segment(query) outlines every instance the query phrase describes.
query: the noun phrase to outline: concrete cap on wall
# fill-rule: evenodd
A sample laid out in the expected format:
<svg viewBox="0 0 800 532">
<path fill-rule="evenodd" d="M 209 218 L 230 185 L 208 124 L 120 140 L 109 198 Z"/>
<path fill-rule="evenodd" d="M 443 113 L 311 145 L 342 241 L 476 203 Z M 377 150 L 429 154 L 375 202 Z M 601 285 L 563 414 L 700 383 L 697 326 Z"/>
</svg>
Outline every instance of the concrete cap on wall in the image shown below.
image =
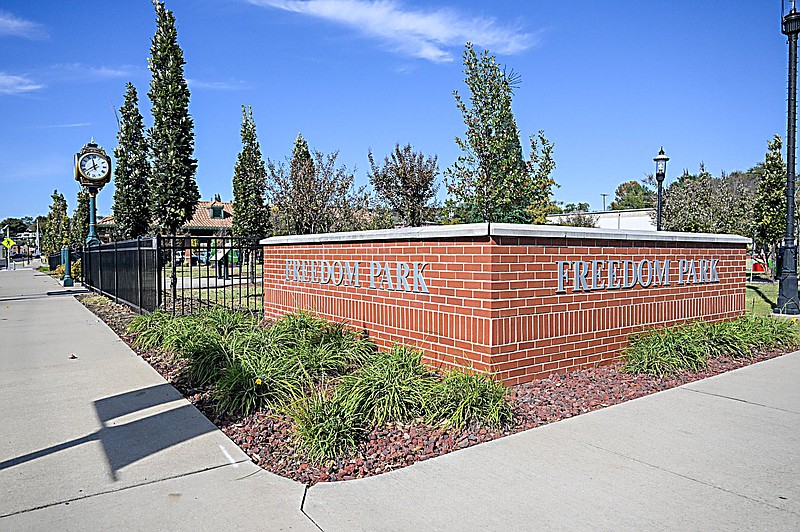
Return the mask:
<svg viewBox="0 0 800 532">
<path fill-rule="evenodd" d="M 562 238 L 597 240 L 649 241 L 727 244 L 745 245 L 751 243 L 751 239 L 737 235 L 725 234 L 693 233 L 639 230 L 608 229 L 547 225 L 537 225 L 494 223 L 477 223 L 473 224 L 445 225 L 405 228 L 303 235 L 293 235 L 269 237 L 260 241 L 261 245 L 276 245 L 338 243 L 375 241 L 436 240 L 477 237 Z"/>
</svg>

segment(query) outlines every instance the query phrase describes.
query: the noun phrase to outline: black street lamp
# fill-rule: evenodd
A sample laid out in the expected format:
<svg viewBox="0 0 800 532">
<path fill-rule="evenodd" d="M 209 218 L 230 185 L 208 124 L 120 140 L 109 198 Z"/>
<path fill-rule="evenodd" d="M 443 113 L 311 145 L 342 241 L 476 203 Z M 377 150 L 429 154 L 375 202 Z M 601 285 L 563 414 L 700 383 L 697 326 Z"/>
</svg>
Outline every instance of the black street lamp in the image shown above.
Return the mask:
<svg viewBox="0 0 800 532">
<path fill-rule="evenodd" d="M 800 31 L 800 16 L 795 7 L 795 2 L 791 0 L 791 7 L 787 12 L 785 2 L 782 0 L 782 33 L 788 36 L 789 46 L 788 87 L 787 164 L 787 180 L 786 195 L 787 209 L 786 230 L 784 244 L 781 250 L 781 270 L 779 274 L 779 291 L 775 313 L 794 315 L 800 314 L 800 307 L 798 303 L 797 259 L 794 232 L 795 200 L 795 173 L 797 69 L 797 57 L 798 35 Z"/>
<path fill-rule="evenodd" d="M 658 187 L 657 192 L 657 230 L 661 232 L 662 228 L 663 184 L 666 174 L 666 165 L 669 158 L 665 154 L 662 146 L 657 156 L 653 159 L 656 164 L 656 171 L 655 175 Z"/>
</svg>

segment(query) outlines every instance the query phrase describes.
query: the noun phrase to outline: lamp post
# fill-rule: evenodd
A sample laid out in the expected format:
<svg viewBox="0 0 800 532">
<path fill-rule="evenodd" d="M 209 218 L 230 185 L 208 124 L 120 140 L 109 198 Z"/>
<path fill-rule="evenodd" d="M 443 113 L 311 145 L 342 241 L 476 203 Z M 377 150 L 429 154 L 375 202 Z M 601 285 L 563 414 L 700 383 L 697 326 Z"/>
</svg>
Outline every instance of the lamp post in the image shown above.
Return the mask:
<svg viewBox="0 0 800 532">
<path fill-rule="evenodd" d="M 655 174 L 658 188 L 657 191 L 657 231 L 662 231 L 662 206 L 663 202 L 662 195 L 663 184 L 666 174 L 666 164 L 669 159 L 665 154 L 662 146 L 657 156 L 653 159 L 656 164 L 656 172 Z"/>
<path fill-rule="evenodd" d="M 779 274 L 779 291 L 775 313 L 794 315 L 800 314 L 800 307 L 798 303 L 797 259 L 794 232 L 795 200 L 795 168 L 796 132 L 797 58 L 798 35 L 800 31 L 800 16 L 795 7 L 795 2 L 792 0 L 790 10 L 786 10 L 786 3 L 782 0 L 782 32 L 788 37 L 789 47 L 788 88 L 787 153 L 786 159 L 787 165 L 787 184 L 786 191 L 787 213 L 785 239 L 781 251 L 781 270 Z"/>
</svg>

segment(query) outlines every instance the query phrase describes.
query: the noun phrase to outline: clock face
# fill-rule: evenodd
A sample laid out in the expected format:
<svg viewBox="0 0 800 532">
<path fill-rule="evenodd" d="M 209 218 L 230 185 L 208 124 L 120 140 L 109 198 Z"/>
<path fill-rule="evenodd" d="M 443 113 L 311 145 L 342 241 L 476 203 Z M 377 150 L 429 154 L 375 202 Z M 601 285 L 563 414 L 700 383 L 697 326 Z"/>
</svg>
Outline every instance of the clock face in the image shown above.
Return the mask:
<svg viewBox="0 0 800 532">
<path fill-rule="evenodd" d="M 109 168 L 107 160 L 99 154 L 91 153 L 80 158 L 79 165 L 81 172 L 85 177 L 91 180 L 101 180 L 107 176 Z"/>
</svg>

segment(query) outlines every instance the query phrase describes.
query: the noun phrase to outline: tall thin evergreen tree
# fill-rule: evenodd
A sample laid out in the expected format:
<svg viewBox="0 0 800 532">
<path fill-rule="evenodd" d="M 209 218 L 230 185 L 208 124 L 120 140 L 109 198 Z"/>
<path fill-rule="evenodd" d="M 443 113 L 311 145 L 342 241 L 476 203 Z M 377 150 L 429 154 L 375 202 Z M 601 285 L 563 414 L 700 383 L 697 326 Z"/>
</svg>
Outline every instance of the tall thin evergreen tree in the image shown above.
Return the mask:
<svg viewBox="0 0 800 532">
<path fill-rule="evenodd" d="M 138 108 L 138 98 L 136 89 L 130 81 L 126 86 L 125 101 L 120 110 L 121 120 L 117 137 L 119 145 L 114 149 L 116 164 L 114 173 L 115 187 L 113 210 L 116 229 L 121 237 L 127 239 L 140 237 L 148 232 L 151 221 L 148 192 L 148 178 L 151 170 L 147 159 L 148 149 L 143 120 Z"/>
<path fill-rule="evenodd" d="M 192 218 L 200 196 L 195 177 L 197 162 L 193 157 L 194 147 L 193 121 L 188 110 L 190 95 L 183 68 L 185 63 L 182 50 L 178 44 L 174 14 L 165 7 L 163 0 L 152 0 L 156 10 L 157 30 L 152 40 L 151 55 L 148 61 L 152 76 L 150 88 L 148 95 L 152 103 L 153 125 L 149 132 L 152 165 L 149 185 L 151 214 L 167 233 L 174 235 L 183 224 Z"/>
<path fill-rule="evenodd" d="M 756 241 L 762 245 L 767 256 L 777 256 L 777 251 L 780 240 L 785 236 L 786 218 L 786 188 L 787 176 L 786 165 L 782 156 L 782 140 L 779 135 L 775 135 L 772 141 L 768 142 L 768 150 L 765 156 L 765 161 L 757 166 L 754 170 L 760 177 L 754 209 L 756 232 Z"/>
<path fill-rule="evenodd" d="M 256 127 L 251 108 L 242 106 L 243 113 L 241 130 L 242 148 L 235 165 L 233 179 L 233 235 L 250 238 L 262 238 L 268 236 L 270 225 L 269 213 L 265 204 L 266 196 L 266 165 L 261 153 L 256 131 Z"/>
<path fill-rule="evenodd" d="M 69 244 L 69 220 L 67 212 L 67 203 L 63 194 L 60 193 L 56 189 L 51 197 L 52 201 L 46 220 L 43 232 L 41 244 L 42 252 L 46 254 L 52 254 L 58 252 L 64 244 Z"/>
<path fill-rule="evenodd" d="M 88 192 L 82 190 L 77 193 L 77 203 L 70 222 L 70 246 L 74 249 L 79 249 L 85 244 L 89 229 L 89 196 Z"/>
</svg>

